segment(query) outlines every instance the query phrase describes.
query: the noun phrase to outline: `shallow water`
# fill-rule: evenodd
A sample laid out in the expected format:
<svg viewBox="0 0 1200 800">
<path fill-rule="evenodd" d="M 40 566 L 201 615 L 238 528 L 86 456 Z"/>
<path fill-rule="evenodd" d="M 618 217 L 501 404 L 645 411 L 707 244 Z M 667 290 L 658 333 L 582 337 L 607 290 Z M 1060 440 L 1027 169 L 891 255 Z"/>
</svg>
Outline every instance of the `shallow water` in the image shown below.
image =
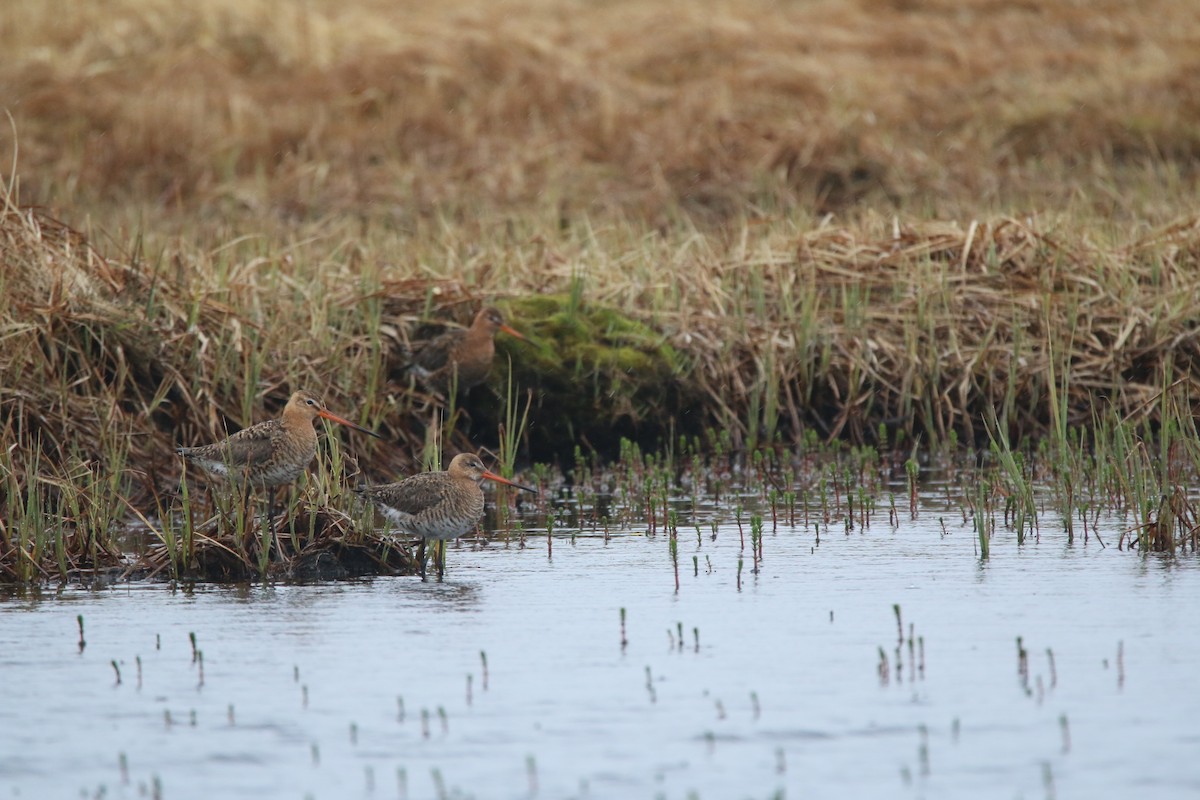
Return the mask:
<svg viewBox="0 0 1200 800">
<path fill-rule="evenodd" d="M 0 600 L 0 797 L 314 797 L 613 797 L 1189 797 L 1200 793 L 1200 699 L 1191 688 L 1200 650 L 1193 614 L 1200 601 L 1200 565 L 1193 555 L 1175 560 L 1117 551 L 1121 523 L 1111 519 L 1100 529 L 1108 548 L 1043 532 L 1040 543 L 1018 548 L 1012 535 L 998 533 L 986 564 L 974 555 L 973 529 L 957 520 L 943 532 L 935 500 L 919 516 L 892 529 L 877 518 L 868 532 L 824 529 L 766 525 L 762 570 L 755 574 L 736 525 L 680 529 L 678 594 L 666 536 L 613 528 L 611 538 L 556 529 L 552 555 L 536 532 L 525 543 L 465 540 L 451 547 L 444 584 L 404 577 L 337 583 L 179 590 L 147 584 Z M 904 630 L 923 642 L 923 672 L 913 668 L 920 649 L 900 648 L 893 604 L 900 604 Z M 1018 674 L 1017 636 L 1028 653 L 1028 679 Z M 203 679 L 188 638 L 192 632 L 203 655 Z M 77 614 L 84 616 L 86 648 L 78 650 Z M 889 657 L 888 681 L 880 681 L 880 647 Z M 620 608 L 627 609 L 627 647 L 621 645 Z"/>
</svg>

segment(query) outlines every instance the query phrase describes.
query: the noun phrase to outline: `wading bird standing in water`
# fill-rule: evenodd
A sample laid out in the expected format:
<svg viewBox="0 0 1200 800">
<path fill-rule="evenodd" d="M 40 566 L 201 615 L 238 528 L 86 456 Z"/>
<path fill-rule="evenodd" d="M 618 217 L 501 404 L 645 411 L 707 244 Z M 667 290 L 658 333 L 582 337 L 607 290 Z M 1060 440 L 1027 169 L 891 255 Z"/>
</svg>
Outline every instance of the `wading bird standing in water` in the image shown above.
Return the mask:
<svg viewBox="0 0 1200 800">
<path fill-rule="evenodd" d="M 462 453 L 454 457 L 447 470 L 417 474 L 396 483 L 373 486 L 359 486 L 355 491 L 359 496 L 374 503 L 399 530 L 422 539 L 418 556 L 421 578 L 425 578 L 428 540 L 440 542 L 440 557 L 434 557 L 439 579 L 443 578 L 445 563 L 445 540 L 457 538 L 471 530 L 484 514 L 484 497 L 481 486 L 483 479 L 492 480 L 524 491 L 536 493 L 536 489 L 516 483 L 487 470 L 476 454 Z"/>
</svg>

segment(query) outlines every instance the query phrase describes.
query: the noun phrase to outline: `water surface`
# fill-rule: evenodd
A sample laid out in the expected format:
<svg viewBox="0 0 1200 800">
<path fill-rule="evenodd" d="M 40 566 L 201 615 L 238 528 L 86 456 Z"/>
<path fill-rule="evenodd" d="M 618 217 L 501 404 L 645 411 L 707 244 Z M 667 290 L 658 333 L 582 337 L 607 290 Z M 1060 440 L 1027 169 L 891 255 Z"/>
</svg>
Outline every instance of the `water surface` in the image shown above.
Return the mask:
<svg viewBox="0 0 1200 800">
<path fill-rule="evenodd" d="M 987 563 L 976 558 L 970 525 L 943 524 L 931 509 L 893 529 L 877 519 L 867 532 L 822 529 L 819 546 L 812 527 L 766 526 L 763 563 L 758 574 L 733 522 L 680 529 L 678 594 L 666 535 L 647 536 L 645 527 L 610 529 L 611 537 L 556 528 L 552 554 L 535 529 L 525 542 L 464 540 L 450 549 L 444 584 L 407 577 L 309 585 L 173 588 L 149 583 L 94 591 L 75 589 L 0 600 L 0 797 L 233 798 L 622 797 L 1188 797 L 1200 794 L 1200 700 L 1191 688 L 1200 650 L 1192 612 L 1200 603 L 1200 574 L 1195 557 L 1146 557 L 1116 550 L 1120 521 L 1100 529 L 1108 548 L 1043 532 L 1040 543 L 1018 548 L 1011 536 L 998 533 Z M 906 642 L 899 650 L 895 603 L 900 606 Z M 84 616 L 86 648 L 78 650 L 77 614 Z M 620 608 L 627 609 L 627 646 L 621 644 Z M 203 681 L 188 634 L 203 654 Z M 880 647 L 888 658 L 887 681 L 880 676 Z M 1021 674 L 1017 636 L 1028 656 Z"/>
</svg>

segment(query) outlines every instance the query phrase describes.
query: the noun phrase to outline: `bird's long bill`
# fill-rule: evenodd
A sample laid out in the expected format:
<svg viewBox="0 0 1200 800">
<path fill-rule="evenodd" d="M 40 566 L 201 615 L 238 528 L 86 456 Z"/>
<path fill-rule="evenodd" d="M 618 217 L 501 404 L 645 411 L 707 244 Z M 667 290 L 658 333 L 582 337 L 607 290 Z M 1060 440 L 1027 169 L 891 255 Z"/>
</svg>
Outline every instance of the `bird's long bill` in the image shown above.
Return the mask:
<svg viewBox="0 0 1200 800">
<path fill-rule="evenodd" d="M 499 327 L 500 330 L 523 341 L 528 341 L 527 337 L 506 324 L 501 324 Z"/>
<path fill-rule="evenodd" d="M 533 493 L 538 492 L 535 488 L 517 483 L 489 471 L 484 471 L 482 474 L 483 478 L 514 487 L 521 490 Z"/>
<path fill-rule="evenodd" d="M 322 409 L 318 412 L 318 416 L 381 439 L 385 438 L 383 435 L 358 425 L 327 410 Z"/>
</svg>

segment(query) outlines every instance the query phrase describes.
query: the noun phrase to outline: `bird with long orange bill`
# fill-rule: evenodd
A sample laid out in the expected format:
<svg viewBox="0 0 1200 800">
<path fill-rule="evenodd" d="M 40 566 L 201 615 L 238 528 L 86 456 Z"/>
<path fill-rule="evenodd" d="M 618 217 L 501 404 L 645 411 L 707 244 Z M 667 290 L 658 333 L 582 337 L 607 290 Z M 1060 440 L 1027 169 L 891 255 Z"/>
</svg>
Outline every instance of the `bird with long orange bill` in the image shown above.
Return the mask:
<svg viewBox="0 0 1200 800">
<path fill-rule="evenodd" d="M 327 410 L 320 397 L 311 392 L 302 390 L 292 393 L 280 417 L 249 426 L 216 443 L 193 447 L 180 447 L 175 452 L 212 475 L 245 488 L 248 497 L 250 487 L 269 490 L 294 483 L 316 456 L 317 436 L 313 423 L 319 418 L 326 419 L 378 438 L 383 438 L 380 434 L 360 426 Z"/>
<path fill-rule="evenodd" d="M 488 470 L 476 454 L 460 453 L 453 458 L 447 470 L 416 474 L 396 483 L 372 486 L 359 486 L 355 491 L 360 497 L 373 503 L 401 532 L 422 538 L 418 559 L 421 577 L 425 579 L 426 545 L 430 540 L 442 542 L 440 558 L 435 558 L 439 579 L 444 575 L 445 561 L 444 540 L 458 538 L 471 530 L 484 514 L 484 497 L 481 485 L 485 479 L 511 486 L 527 492 L 536 493 L 537 489 L 514 482 Z"/>
<path fill-rule="evenodd" d="M 499 330 L 524 341 L 526 337 L 505 323 L 499 309 L 488 306 L 478 312 L 469 328 L 450 330 L 434 338 L 413 344 L 411 370 L 428 390 L 447 397 L 455 388 L 460 395 L 485 381 L 490 372 L 495 352 L 494 337 Z"/>
</svg>

